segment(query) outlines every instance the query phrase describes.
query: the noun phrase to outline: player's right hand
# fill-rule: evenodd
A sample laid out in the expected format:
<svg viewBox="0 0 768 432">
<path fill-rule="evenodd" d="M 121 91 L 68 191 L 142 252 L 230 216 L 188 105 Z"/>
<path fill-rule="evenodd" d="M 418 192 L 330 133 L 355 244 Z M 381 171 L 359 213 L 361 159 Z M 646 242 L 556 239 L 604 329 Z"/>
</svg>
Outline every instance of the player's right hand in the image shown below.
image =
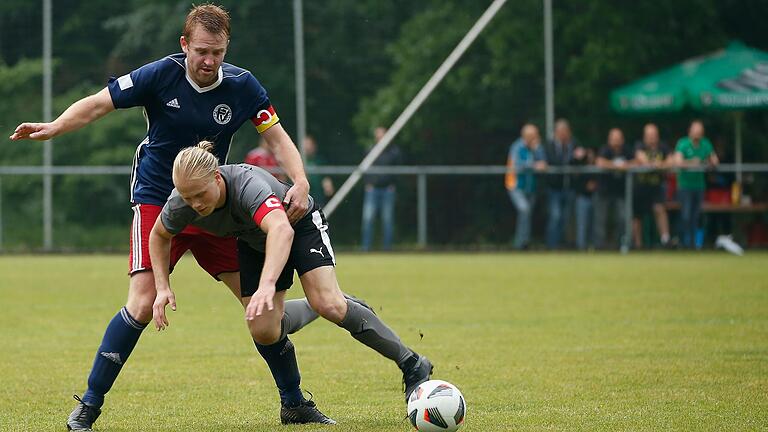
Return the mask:
<svg viewBox="0 0 768 432">
<path fill-rule="evenodd" d="M 276 290 L 274 285 L 270 285 L 260 284 L 260 285 L 255 294 L 252 296 L 246 309 L 246 320 L 251 321 L 262 314 L 268 311 L 272 311 L 274 308 L 273 298 Z"/>
<path fill-rule="evenodd" d="M 23 123 L 16 127 L 14 133 L 9 138 L 14 141 L 16 140 L 29 139 L 43 141 L 53 138 L 55 135 L 55 131 L 52 123 Z"/>
<path fill-rule="evenodd" d="M 307 181 L 302 182 L 297 182 L 287 191 L 283 201 L 289 221 L 292 225 L 302 218 L 307 212 L 309 208 L 309 185 Z"/>
<path fill-rule="evenodd" d="M 152 308 L 153 312 L 153 320 L 158 331 L 165 329 L 169 324 L 168 320 L 165 313 L 165 309 L 166 305 L 170 305 L 171 309 L 175 311 L 176 307 L 175 295 L 169 288 L 164 290 L 159 290 Z"/>
</svg>

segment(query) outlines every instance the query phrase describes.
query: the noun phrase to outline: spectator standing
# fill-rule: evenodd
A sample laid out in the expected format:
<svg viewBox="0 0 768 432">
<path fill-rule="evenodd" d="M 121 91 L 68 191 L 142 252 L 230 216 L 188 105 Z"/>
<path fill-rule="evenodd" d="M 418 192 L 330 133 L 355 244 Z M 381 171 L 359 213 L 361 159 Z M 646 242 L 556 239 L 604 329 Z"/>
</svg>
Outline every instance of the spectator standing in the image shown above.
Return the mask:
<svg viewBox="0 0 768 432">
<path fill-rule="evenodd" d="M 635 144 L 635 165 L 654 169 L 655 171 L 638 173 L 636 177 L 633 205 L 633 233 L 635 248 L 642 248 L 642 219 L 652 212 L 662 246 L 668 246 L 670 239 L 669 223 L 666 210 L 664 206 L 665 196 L 663 187 L 664 183 L 664 172 L 658 171 L 670 166 L 672 162 L 672 156 L 667 144 L 661 141 L 658 128 L 654 123 L 649 123 L 644 126 L 642 139 Z"/>
<path fill-rule="evenodd" d="M 507 163 L 508 173 L 505 177 L 505 185 L 511 200 L 517 211 L 517 217 L 515 234 L 512 247 L 519 250 L 527 248 L 530 242 L 531 230 L 531 216 L 535 201 L 536 179 L 533 170 L 542 170 L 546 168 L 546 154 L 541 144 L 541 140 L 538 128 L 532 124 L 525 124 L 521 131 L 521 136 L 510 147 Z"/>
<path fill-rule="evenodd" d="M 706 186 L 704 173 L 700 171 L 687 171 L 683 170 L 677 173 L 678 198 L 681 205 L 680 218 L 681 240 L 684 247 L 691 248 L 695 246 L 695 237 L 699 227 L 699 221 L 704 193 Z M 677 167 L 684 168 L 698 168 L 718 165 L 719 161 L 711 143 L 706 137 L 703 123 L 699 120 L 693 120 L 690 125 L 687 137 L 681 138 L 677 143 L 674 156 L 674 162 Z"/>
<path fill-rule="evenodd" d="M 324 176 L 316 173 L 311 173 L 312 169 L 325 164 L 325 162 L 318 154 L 316 139 L 311 135 L 305 135 L 304 142 L 305 168 L 307 169 L 310 186 L 310 191 L 319 207 L 323 207 L 335 192 L 335 190 L 332 179 L 328 176 Z"/>
<path fill-rule="evenodd" d="M 572 177 L 574 184 L 575 196 L 576 244 L 577 250 L 585 250 L 591 243 L 593 246 L 594 226 L 593 222 L 594 208 L 594 196 L 597 189 L 597 181 L 594 174 L 577 174 Z M 574 151 L 574 165 L 579 166 L 588 166 L 594 164 L 595 157 L 594 150 L 577 147 Z"/>
<path fill-rule="evenodd" d="M 548 218 L 546 234 L 546 241 L 548 249 L 557 249 L 560 245 L 565 229 L 573 200 L 573 176 L 569 174 L 555 174 L 549 176 L 548 205 Z M 576 153 L 583 158 L 585 154 L 583 148 L 579 146 L 574 138 L 568 121 L 560 118 L 555 124 L 554 139 L 548 143 L 546 150 L 546 159 L 549 166 L 568 167 L 576 164 Z"/>
<path fill-rule="evenodd" d="M 391 250 L 394 234 L 394 211 L 396 195 L 396 186 L 395 177 L 390 174 L 366 174 L 365 179 L 365 190 L 362 217 L 362 251 L 369 251 L 372 245 L 374 220 L 377 214 L 380 215 L 382 230 L 382 250 Z M 399 165 L 402 159 L 401 152 L 397 144 L 391 143 L 379 156 L 372 165 L 377 166 Z M 379 126 L 374 131 L 374 144 L 379 142 L 387 131 L 385 127 Z"/>
<path fill-rule="evenodd" d="M 626 169 L 633 165 L 634 155 L 632 150 L 625 146 L 625 139 L 622 130 L 618 128 L 612 128 L 608 135 L 607 144 L 600 149 L 596 161 L 597 166 L 609 172 L 599 175 L 598 189 L 595 204 L 595 222 L 594 226 L 595 234 L 595 247 L 601 249 L 605 247 L 608 224 L 608 209 L 612 208 L 614 212 L 614 240 L 620 242 L 624 235 L 625 205 L 624 189 Z"/>
</svg>

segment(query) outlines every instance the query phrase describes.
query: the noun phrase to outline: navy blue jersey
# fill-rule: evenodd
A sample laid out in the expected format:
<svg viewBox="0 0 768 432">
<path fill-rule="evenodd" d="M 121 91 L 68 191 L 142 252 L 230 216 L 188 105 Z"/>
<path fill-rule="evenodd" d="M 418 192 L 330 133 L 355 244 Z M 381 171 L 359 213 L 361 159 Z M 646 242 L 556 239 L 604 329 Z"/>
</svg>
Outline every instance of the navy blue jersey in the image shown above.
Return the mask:
<svg viewBox="0 0 768 432">
<path fill-rule="evenodd" d="M 227 63 L 222 63 L 215 83 L 202 89 L 186 74 L 186 54 L 174 54 L 143 66 L 122 77 L 109 79 L 108 87 L 115 108 L 143 107 L 148 124 L 147 135 L 139 145 L 134 157 L 131 179 L 131 203 L 163 205 L 173 188 L 172 177 L 172 166 L 177 153 L 183 148 L 196 145 L 200 140 L 209 140 L 215 144 L 214 153 L 222 164 L 226 161 L 233 135 L 243 123 L 251 119 L 260 133 L 277 123 L 279 119 L 269 101 L 266 91 L 250 72 Z"/>
</svg>

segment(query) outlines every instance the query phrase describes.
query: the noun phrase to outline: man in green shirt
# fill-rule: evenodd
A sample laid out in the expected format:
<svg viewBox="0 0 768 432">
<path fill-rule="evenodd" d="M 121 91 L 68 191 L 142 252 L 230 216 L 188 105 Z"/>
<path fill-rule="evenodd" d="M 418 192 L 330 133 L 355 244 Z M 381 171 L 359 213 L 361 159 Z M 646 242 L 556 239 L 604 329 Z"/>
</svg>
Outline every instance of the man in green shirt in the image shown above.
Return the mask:
<svg viewBox="0 0 768 432">
<path fill-rule="evenodd" d="M 698 171 L 681 171 L 677 172 L 678 197 L 681 204 L 681 212 L 680 235 L 683 246 L 689 248 L 695 246 L 695 235 L 699 226 L 699 222 L 705 187 L 705 181 L 704 172 Z M 719 161 L 711 143 L 704 135 L 704 124 L 699 120 L 693 120 L 689 128 L 688 136 L 680 139 L 676 145 L 674 157 L 675 166 L 682 168 L 698 168 L 706 166 L 716 166 Z"/>
</svg>

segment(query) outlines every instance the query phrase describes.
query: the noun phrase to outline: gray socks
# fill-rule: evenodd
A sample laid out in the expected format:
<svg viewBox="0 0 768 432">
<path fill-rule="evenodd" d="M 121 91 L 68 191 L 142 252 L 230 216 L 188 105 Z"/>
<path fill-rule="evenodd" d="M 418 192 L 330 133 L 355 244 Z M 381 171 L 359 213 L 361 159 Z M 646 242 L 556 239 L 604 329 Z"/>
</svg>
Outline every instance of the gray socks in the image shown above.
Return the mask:
<svg viewBox="0 0 768 432">
<path fill-rule="evenodd" d="M 367 346 L 373 349 L 385 357 L 395 361 L 401 369 L 404 362 L 414 353 L 403 344 L 397 335 L 378 318 L 372 311 L 358 303 L 351 300 L 347 299 L 348 310 L 344 318 L 338 325 L 350 332 L 353 337 Z"/>
<path fill-rule="evenodd" d="M 369 309 L 354 300 L 347 299 L 347 312 L 344 318 L 338 325 L 350 332 L 354 338 L 376 351 L 385 357 L 394 361 L 402 368 L 408 358 L 414 353 L 402 343 L 398 336 Z M 316 319 L 318 315 L 310 306 L 306 298 L 286 301 L 284 315 L 281 322 L 281 330 L 280 341 L 288 335 L 296 332 Z"/>
<path fill-rule="evenodd" d="M 278 340 L 282 340 L 289 334 L 293 334 L 320 316 L 311 308 L 306 298 L 301 299 L 289 300 L 285 302 L 284 309 L 284 315 L 281 321 L 281 334 Z"/>
</svg>

